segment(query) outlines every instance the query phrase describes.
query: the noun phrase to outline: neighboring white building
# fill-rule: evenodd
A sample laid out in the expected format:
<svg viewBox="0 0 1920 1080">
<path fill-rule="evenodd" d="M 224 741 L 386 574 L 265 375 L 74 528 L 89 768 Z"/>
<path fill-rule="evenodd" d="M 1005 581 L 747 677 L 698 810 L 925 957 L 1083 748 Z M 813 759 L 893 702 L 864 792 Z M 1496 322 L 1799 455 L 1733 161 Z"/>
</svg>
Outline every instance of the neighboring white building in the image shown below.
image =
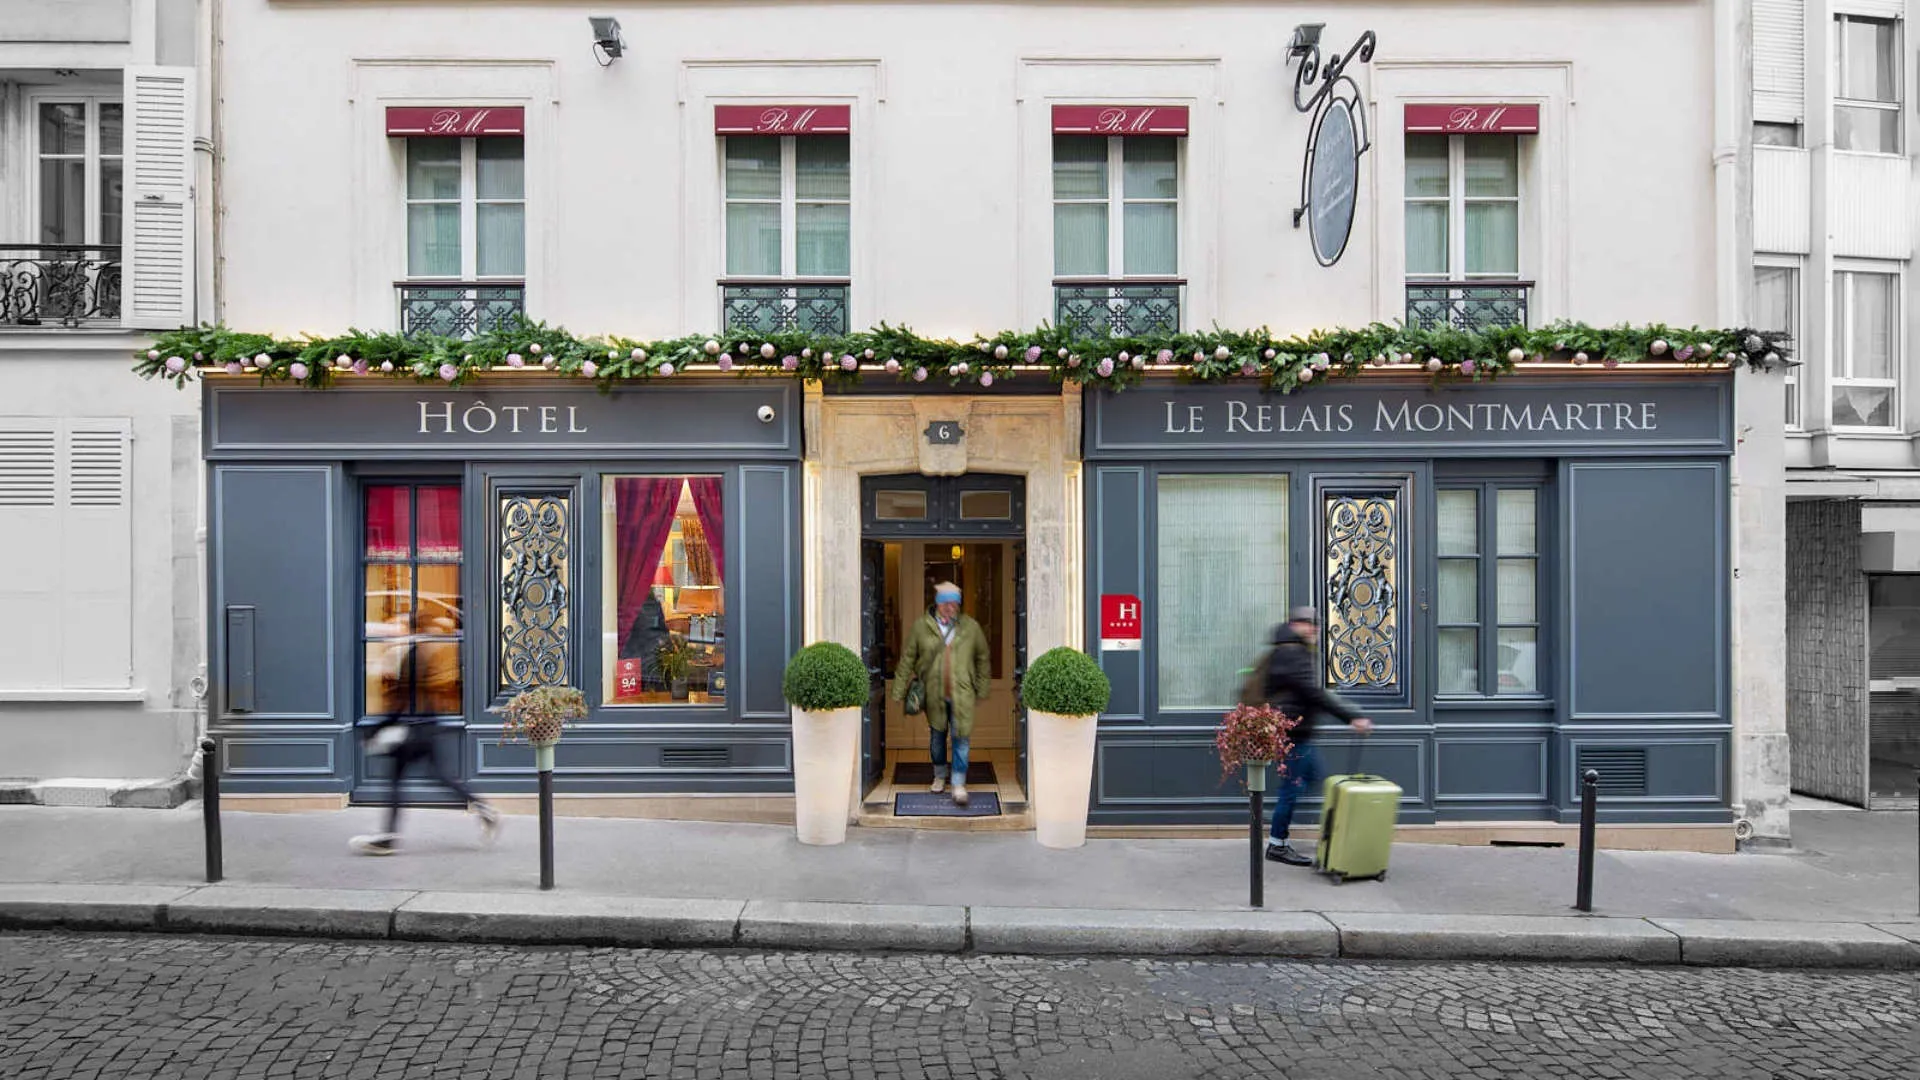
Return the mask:
<svg viewBox="0 0 1920 1080">
<path fill-rule="evenodd" d="M 0 592 L 0 772 L 16 800 L 28 781 L 57 781 L 28 791 L 44 800 L 151 804 L 179 799 L 193 747 L 196 677 L 204 671 L 199 551 L 199 423 L 196 397 L 129 379 L 128 364 L 150 329 L 174 328 L 211 312 L 197 302 L 195 200 L 198 187 L 196 57 L 206 30 L 193 0 L 0 0 L 0 562 L 8 567 Z"/>
<path fill-rule="evenodd" d="M 1904 0 L 1754 0 L 1753 118 L 1754 322 L 1793 330 L 1803 364 L 1788 388 L 1783 417 L 1787 421 L 1789 702 L 1794 789 L 1859 805 L 1913 807 L 1920 752 L 1920 421 L 1920 281 L 1912 271 L 1920 197 L 1913 161 L 1920 130 L 1915 118 L 1916 42 L 1910 33 L 1915 7 Z"/>
</svg>

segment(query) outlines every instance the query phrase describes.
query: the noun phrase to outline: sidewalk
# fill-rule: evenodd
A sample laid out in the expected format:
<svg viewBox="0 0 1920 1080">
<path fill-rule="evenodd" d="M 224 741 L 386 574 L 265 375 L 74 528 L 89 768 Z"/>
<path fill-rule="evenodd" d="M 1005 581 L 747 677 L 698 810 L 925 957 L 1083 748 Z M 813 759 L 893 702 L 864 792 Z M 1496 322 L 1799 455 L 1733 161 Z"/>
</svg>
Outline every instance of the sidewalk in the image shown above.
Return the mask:
<svg viewBox="0 0 1920 1080">
<path fill-rule="evenodd" d="M 1397 844 L 1388 880 L 1336 886 L 1306 870 L 1266 864 L 1266 911 L 1247 908 L 1247 846 L 1239 840 L 1094 840 L 1075 851 L 1042 850 L 1029 834 L 853 829 L 842 847 L 804 848 L 781 826 L 568 818 L 557 822 L 557 891 L 539 893 L 536 822 L 513 816 L 496 846 L 483 849 L 473 820 L 445 810 L 409 812 L 404 854 L 382 860 L 349 853 L 345 838 L 375 828 L 376 812 L 224 815 L 226 882 L 204 888 L 198 805 L 149 811 L 0 806 L 0 925 L 57 924 L 468 940 L 1052 952 L 1229 953 L 1324 956 L 1475 957 L 1920 966 L 1915 814 L 1826 810 L 1796 811 L 1793 852 L 1737 855 L 1603 851 L 1596 856 L 1595 916 L 1574 914 L 1575 851 Z"/>
</svg>

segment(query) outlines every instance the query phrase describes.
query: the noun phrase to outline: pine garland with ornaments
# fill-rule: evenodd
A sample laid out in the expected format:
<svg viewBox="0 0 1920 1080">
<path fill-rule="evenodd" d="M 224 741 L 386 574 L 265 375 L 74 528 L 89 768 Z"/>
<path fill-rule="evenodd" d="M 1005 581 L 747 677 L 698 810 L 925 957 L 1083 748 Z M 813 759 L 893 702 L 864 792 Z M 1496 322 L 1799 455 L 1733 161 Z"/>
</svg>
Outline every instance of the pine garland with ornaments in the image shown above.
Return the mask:
<svg viewBox="0 0 1920 1080">
<path fill-rule="evenodd" d="M 1616 367 L 1650 363 L 1771 369 L 1791 363 L 1791 341 L 1784 332 L 1749 329 L 1719 330 L 1652 325 L 1600 328 L 1566 321 L 1539 328 L 1425 329 L 1383 323 L 1283 337 L 1264 329 L 1088 338 L 1046 324 L 1032 331 L 1005 331 L 968 342 L 926 338 L 890 325 L 836 337 L 794 331 L 760 335 L 742 332 L 654 341 L 609 337 L 581 338 L 542 323 L 520 322 L 466 339 L 352 331 L 342 336 L 288 340 L 211 325 L 168 332 L 136 357 L 135 372 L 183 387 L 197 374 L 219 373 L 322 388 L 358 377 L 382 377 L 458 385 L 488 372 L 536 370 L 612 386 L 662 380 L 695 370 L 847 383 L 878 377 L 907 385 L 942 383 L 987 389 L 1008 379 L 1031 378 L 1117 389 L 1136 384 L 1151 373 L 1172 373 L 1200 382 L 1252 381 L 1282 392 L 1371 370 L 1425 371 L 1436 380 L 1489 380 L 1528 364 Z"/>
</svg>

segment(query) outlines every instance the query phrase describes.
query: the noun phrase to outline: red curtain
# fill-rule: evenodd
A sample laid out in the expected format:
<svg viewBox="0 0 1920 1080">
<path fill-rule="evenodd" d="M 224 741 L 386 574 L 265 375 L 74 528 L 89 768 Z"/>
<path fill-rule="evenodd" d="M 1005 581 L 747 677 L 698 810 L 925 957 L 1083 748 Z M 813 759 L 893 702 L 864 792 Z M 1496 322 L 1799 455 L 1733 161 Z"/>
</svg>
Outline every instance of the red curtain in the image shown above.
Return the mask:
<svg viewBox="0 0 1920 1080">
<path fill-rule="evenodd" d="M 723 584 L 725 580 L 724 512 L 721 479 L 717 477 L 698 477 L 687 479 L 693 502 L 720 580 L 715 584 Z"/>
<path fill-rule="evenodd" d="M 637 478 L 620 478 L 615 481 L 617 555 L 615 561 L 618 574 L 618 640 L 624 641 L 652 589 L 656 571 L 671 533 L 683 481 L 679 478 Z"/>
<path fill-rule="evenodd" d="M 366 556 L 379 558 L 407 558 L 411 550 L 412 536 L 410 488 L 406 486 L 370 485 L 365 489 L 366 513 L 364 547 Z"/>
</svg>

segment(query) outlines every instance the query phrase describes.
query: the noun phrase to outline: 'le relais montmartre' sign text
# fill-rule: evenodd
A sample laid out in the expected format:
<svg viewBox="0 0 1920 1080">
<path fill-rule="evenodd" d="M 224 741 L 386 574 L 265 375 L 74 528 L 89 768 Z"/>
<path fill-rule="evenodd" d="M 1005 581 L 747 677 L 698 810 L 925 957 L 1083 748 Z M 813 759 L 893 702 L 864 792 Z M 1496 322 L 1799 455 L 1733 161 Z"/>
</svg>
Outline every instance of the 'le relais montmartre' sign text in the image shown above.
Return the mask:
<svg viewBox="0 0 1920 1080">
<path fill-rule="evenodd" d="M 1659 450 L 1730 451 L 1728 380 L 1706 377 L 1694 381 L 1636 382 L 1596 379 L 1589 382 L 1526 386 L 1491 384 L 1437 388 L 1340 386 L 1318 387 L 1287 395 L 1235 388 L 1148 388 L 1090 396 L 1090 453 L 1131 451 L 1379 448 L 1487 450 L 1503 452 Z"/>
</svg>

